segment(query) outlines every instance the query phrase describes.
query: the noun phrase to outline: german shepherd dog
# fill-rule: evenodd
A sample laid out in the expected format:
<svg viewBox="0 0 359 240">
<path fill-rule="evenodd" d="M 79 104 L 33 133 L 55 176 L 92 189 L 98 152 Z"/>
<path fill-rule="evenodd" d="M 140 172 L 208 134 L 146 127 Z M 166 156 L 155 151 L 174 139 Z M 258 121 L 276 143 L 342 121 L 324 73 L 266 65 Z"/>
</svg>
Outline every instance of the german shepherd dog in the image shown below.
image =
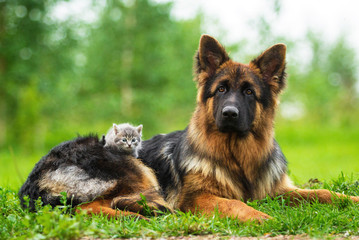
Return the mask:
<svg viewBox="0 0 359 240">
<path fill-rule="evenodd" d="M 144 165 L 141 161 L 133 157 L 132 153 L 119 151 L 117 147 L 112 146 L 104 147 L 105 143 L 104 139 L 100 140 L 95 136 L 90 136 L 86 137 L 79 137 L 74 140 L 63 143 L 55 147 L 45 156 L 38 162 L 21 188 L 19 194 L 23 206 L 28 207 L 32 210 L 36 210 L 35 201 L 40 197 L 43 204 L 49 204 L 53 206 L 60 205 L 63 191 L 67 194 L 67 203 L 73 206 L 77 206 L 81 209 L 88 210 L 88 214 L 103 214 L 109 217 L 124 216 L 131 216 L 146 219 L 143 215 L 156 214 L 156 211 L 147 211 L 152 210 L 171 211 L 171 209 L 160 194 L 160 188 L 152 170 Z M 147 206 L 144 205 L 142 195 L 147 199 Z M 24 201 L 26 195 L 29 197 L 29 202 Z"/>
<path fill-rule="evenodd" d="M 260 221 L 271 217 L 266 214 L 256 210 L 244 203 L 250 199 L 262 199 L 268 195 L 273 197 L 277 195 L 283 195 L 294 201 L 302 199 L 310 201 L 317 200 L 322 203 L 331 203 L 333 196 L 343 197 L 343 195 L 325 190 L 311 190 L 299 189 L 293 185 L 287 174 L 287 162 L 278 144 L 274 138 L 273 122 L 281 91 L 285 87 L 286 79 L 285 68 L 286 48 L 285 44 L 276 44 L 268 49 L 248 64 L 242 64 L 231 60 L 224 48 L 218 41 L 207 35 L 203 35 L 200 40 L 199 49 L 195 57 L 194 68 L 198 91 L 197 100 L 197 105 L 189 125 L 185 130 L 157 136 L 143 143 L 143 147 L 140 156 L 147 165 L 154 169 L 158 180 L 165 194 L 165 199 L 173 208 L 185 211 L 200 211 L 206 213 L 211 213 L 217 209 L 224 216 L 234 217 L 242 221 Z M 359 197 L 351 196 L 352 201 L 359 202 Z"/>
<path fill-rule="evenodd" d="M 285 64 L 286 46 L 282 44 L 272 46 L 248 64 L 243 64 L 232 61 L 222 45 L 216 39 L 204 34 L 200 40 L 199 49 L 195 57 L 195 78 L 198 90 L 197 106 L 188 127 L 184 130 L 156 136 L 144 142 L 137 159 L 115 150 L 104 148 L 104 144 L 95 137 L 86 137 L 63 143 L 53 149 L 45 156 L 37 164 L 20 190 L 21 200 L 27 194 L 30 199 L 30 207 L 34 208 L 34 201 L 40 197 L 45 204 L 59 205 L 61 192 L 66 192 L 70 202 L 91 213 L 98 214 L 102 213 L 111 217 L 126 215 L 141 217 L 144 211 L 142 206 L 138 202 L 142 193 L 147 199 L 148 205 L 153 209 L 177 209 L 208 214 L 218 211 L 222 216 L 234 217 L 241 221 L 262 221 L 271 217 L 245 204 L 248 199 L 262 199 L 267 195 L 272 196 L 283 195 L 293 201 L 304 200 L 331 203 L 334 197 L 345 197 L 344 195 L 326 190 L 306 190 L 295 187 L 287 175 L 287 162 L 274 136 L 273 123 L 280 94 L 285 85 Z M 355 202 L 359 202 L 359 197 L 349 196 Z"/>
</svg>

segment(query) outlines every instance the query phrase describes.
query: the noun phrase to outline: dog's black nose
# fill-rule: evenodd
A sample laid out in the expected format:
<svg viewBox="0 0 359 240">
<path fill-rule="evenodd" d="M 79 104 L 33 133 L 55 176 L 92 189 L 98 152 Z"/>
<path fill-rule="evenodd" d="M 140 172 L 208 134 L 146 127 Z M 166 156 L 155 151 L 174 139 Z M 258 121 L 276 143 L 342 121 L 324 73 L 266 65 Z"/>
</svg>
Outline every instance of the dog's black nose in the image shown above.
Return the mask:
<svg viewBox="0 0 359 240">
<path fill-rule="evenodd" d="M 238 116 L 239 112 L 237 108 L 232 106 L 227 106 L 223 108 L 222 113 L 223 117 L 229 119 L 234 119 L 238 118 Z"/>
</svg>

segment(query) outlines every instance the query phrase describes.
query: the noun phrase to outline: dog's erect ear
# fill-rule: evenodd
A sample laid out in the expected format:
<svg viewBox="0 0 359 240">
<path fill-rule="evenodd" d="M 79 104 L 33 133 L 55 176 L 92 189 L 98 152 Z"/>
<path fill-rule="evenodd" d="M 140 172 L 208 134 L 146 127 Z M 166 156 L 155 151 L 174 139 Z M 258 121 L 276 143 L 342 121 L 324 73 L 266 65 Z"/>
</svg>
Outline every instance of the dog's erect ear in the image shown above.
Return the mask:
<svg viewBox="0 0 359 240">
<path fill-rule="evenodd" d="M 217 40 L 212 37 L 208 35 L 202 35 L 201 39 L 200 40 L 199 48 L 196 57 L 196 68 L 197 74 L 201 73 L 203 71 L 207 72 L 210 75 L 214 74 L 216 70 L 220 65 L 229 60 L 228 54 L 226 52 L 224 48 Z"/>
<path fill-rule="evenodd" d="M 271 85 L 274 91 L 278 93 L 285 85 L 285 71 L 286 45 L 282 44 L 276 44 L 269 48 L 265 51 L 259 56 L 255 59 L 251 61 L 250 65 L 254 65 L 257 69 L 258 67 L 264 81 Z"/>
</svg>

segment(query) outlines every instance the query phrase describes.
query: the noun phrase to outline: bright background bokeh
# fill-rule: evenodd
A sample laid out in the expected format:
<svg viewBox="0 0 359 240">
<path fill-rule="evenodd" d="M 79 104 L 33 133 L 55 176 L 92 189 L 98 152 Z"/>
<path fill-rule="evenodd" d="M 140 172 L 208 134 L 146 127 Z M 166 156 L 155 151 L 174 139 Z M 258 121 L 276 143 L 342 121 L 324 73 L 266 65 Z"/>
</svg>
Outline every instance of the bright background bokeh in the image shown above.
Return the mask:
<svg viewBox="0 0 359 240">
<path fill-rule="evenodd" d="M 185 128 L 190 118 L 195 105 L 196 91 L 192 73 L 193 58 L 201 33 L 211 34 L 225 45 L 232 58 L 241 62 L 247 62 L 273 44 L 283 41 L 288 47 L 287 60 L 288 86 L 282 97 L 276 120 L 276 137 L 289 161 L 290 174 L 296 183 L 302 184 L 312 178 L 326 181 L 343 173 L 359 179 L 359 86 L 358 76 L 359 68 L 359 16 L 355 11 L 359 4 L 356 0 L 330 1 L 295 0 L 291 1 L 267 0 L 240 1 L 188 0 L 173 1 L 157 0 L 90 1 L 82 0 L 28 0 L 0 1 L 0 185 L 18 188 L 39 159 L 60 142 L 88 133 L 104 134 L 112 123 L 129 122 L 144 125 L 144 138 Z"/>
</svg>

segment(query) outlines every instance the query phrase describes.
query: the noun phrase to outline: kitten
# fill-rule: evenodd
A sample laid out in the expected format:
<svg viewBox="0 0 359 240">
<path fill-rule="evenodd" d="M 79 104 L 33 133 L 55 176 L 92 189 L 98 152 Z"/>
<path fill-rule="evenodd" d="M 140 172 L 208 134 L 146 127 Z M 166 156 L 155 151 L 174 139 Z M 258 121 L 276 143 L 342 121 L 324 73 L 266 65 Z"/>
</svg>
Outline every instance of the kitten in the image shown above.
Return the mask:
<svg viewBox="0 0 359 240">
<path fill-rule="evenodd" d="M 118 147 L 119 150 L 127 153 L 131 153 L 136 159 L 138 156 L 138 152 L 141 147 L 142 125 L 135 127 L 127 123 L 121 124 L 118 125 L 114 123 L 112 127 L 110 128 L 105 137 L 105 147 L 108 146 L 114 146 Z"/>
</svg>

